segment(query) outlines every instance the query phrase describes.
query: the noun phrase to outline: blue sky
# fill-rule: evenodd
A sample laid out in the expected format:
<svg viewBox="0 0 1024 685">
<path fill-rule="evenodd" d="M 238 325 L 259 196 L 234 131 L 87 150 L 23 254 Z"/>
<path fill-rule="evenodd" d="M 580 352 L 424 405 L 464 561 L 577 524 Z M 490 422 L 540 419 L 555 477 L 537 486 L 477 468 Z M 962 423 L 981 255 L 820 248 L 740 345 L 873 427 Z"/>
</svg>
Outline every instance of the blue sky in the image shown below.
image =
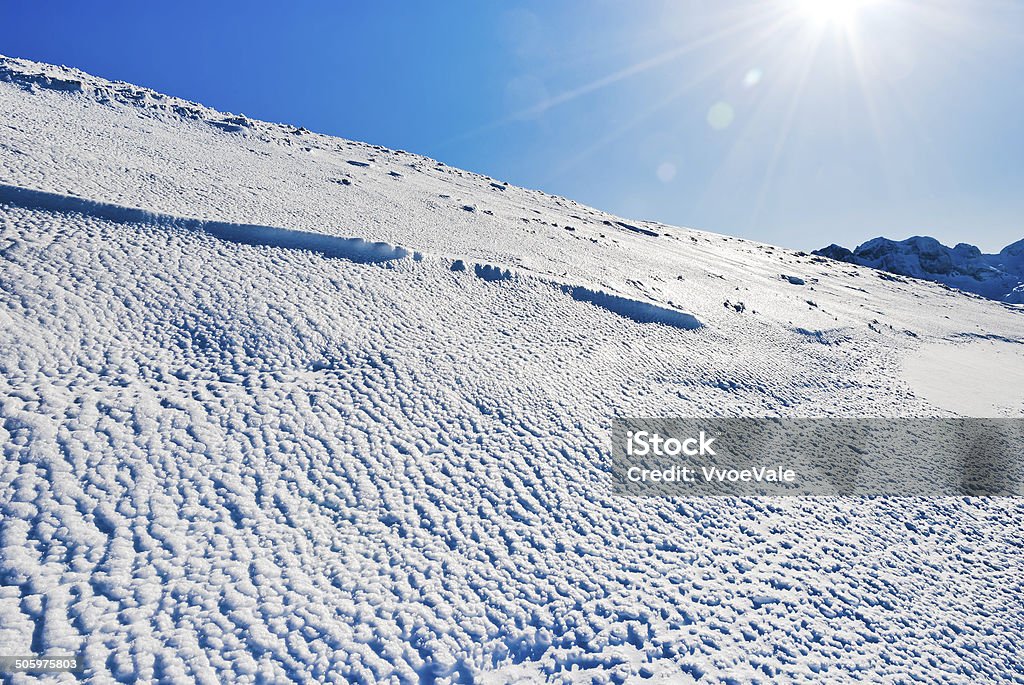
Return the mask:
<svg viewBox="0 0 1024 685">
<path fill-rule="evenodd" d="M 929 233 L 950 244 L 966 240 L 990 252 L 1024 236 L 1024 3 L 1014 0 L 736 0 L 378 3 L 19 2 L 0 0 L 0 53 L 68 65 L 105 77 L 129 81 L 221 109 L 428 155 L 453 165 L 561 195 L 620 214 L 694 227 L 805 249 L 836 242 L 851 246 L 879 234 L 897 238 Z"/>
</svg>

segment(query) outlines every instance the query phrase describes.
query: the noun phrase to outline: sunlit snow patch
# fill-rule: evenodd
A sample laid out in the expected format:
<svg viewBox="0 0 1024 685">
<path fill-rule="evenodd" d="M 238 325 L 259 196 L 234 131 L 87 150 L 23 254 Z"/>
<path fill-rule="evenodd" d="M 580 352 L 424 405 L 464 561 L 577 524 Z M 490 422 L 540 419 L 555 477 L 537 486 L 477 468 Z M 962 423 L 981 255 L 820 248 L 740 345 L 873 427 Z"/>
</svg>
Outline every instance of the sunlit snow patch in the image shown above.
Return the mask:
<svg viewBox="0 0 1024 685">
<path fill-rule="evenodd" d="M 903 377 L 916 393 L 937 407 L 966 416 L 987 417 L 1018 414 L 1024 406 L 1024 344 L 995 340 L 985 340 L 964 344 L 935 343 L 922 346 L 906 359 L 903 366 Z"/>
</svg>

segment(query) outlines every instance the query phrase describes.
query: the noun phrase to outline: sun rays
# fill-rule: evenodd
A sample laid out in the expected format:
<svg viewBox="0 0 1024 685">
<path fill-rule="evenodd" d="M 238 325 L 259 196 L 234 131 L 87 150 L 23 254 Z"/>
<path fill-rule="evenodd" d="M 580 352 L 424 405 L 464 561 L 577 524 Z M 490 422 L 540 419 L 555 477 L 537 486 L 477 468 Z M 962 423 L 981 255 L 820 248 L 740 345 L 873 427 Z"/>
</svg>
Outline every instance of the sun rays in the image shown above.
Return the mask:
<svg viewBox="0 0 1024 685">
<path fill-rule="evenodd" d="M 816 183 L 816 155 L 832 172 L 833 191 L 841 183 L 872 183 L 882 197 L 897 198 L 913 176 L 906 166 L 914 153 L 905 141 L 916 141 L 926 133 L 915 129 L 925 113 L 906 86 L 923 73 L 932 73 L 937 54 L 961 46 L 964 32 L 950 36 L 951 16 L 968 11 L 951 0 L 724 0 L 718 3 L 667 4 L 663 13 L 632 25 L 607 25 L 599 39 L 557 53 L 558 59 L 537 59 L 526 73 L 540 83 L 536 101 L 517 99 L 499 117 L 438 145 L 443 148 L 508 131 L 525 141 L 552 148 L 536 182 L 551 188 L 570 187 L 591 167 L 629 169 L 648 190 L 636 191 L 646 204 L 666 206 L 673 194 L 686 199 L 689 214 L 700 215 L 706 207 L 730 206 L 730 230 L 754 233 L 767 217 L 790 210 L 801 185 Z M 929 153 L 929 163 L 944 163 Z"/>
</svg>

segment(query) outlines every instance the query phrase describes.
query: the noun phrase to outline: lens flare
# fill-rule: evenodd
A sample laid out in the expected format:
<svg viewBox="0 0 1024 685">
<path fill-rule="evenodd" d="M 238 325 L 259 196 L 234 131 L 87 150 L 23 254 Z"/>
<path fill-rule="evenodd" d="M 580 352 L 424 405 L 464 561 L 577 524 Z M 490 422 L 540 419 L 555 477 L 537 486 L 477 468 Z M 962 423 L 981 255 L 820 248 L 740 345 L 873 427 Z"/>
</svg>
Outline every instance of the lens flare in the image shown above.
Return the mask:
<svg viewBox="0 0 1024 685">
<path fill-rule="evenodd" d="M 733 121 L 735 114 L 733 107 L 729 103 L 720 101 L 711 106 L 707 114 L 707 120 L 709 125 L 716 130 L 723 130 L 729 127 Z"/>
</svg>

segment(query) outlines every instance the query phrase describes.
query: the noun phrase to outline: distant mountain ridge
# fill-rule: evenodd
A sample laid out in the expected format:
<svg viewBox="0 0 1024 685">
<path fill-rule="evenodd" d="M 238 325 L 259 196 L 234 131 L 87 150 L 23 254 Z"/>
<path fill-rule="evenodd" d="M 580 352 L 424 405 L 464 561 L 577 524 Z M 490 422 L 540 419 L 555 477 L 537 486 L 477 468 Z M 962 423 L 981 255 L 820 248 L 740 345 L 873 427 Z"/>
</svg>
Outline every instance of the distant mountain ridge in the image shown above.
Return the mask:
<svg viewBox="0 0 1024 685">
<path fill-rule="evenodd" d="M 996 254 L 983 254 L 978 247 L 962 242 L 951 248 L 930 237 L 914 236 L 901 241 L 896 241 L 880 237 L 865 242 L 852 251 L 836 244 L 814 251 L 815 255 L 882 270 L 892 273 L 937 282 L 990 299 L 1016 304 L 1024 304 L 1024 239 L 1008 245 Z"/>
</svg>

